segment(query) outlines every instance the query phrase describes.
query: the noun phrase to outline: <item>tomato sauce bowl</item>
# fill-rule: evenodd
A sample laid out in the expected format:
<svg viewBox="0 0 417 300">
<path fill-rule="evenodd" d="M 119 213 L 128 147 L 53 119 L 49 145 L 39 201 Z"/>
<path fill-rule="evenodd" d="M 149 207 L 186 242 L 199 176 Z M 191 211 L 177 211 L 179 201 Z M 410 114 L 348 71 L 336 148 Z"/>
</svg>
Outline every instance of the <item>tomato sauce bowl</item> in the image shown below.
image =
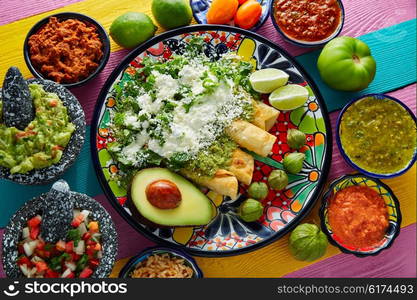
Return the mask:
<svg viewBox="0 0 417 300">
<path fill-rule="evenodd" d="M 321 226 L 323 231 L 327 236 L 331 244 L 339 248 L 342 252 L 360 257 L 373 256 L 379 254 L 381 251 L 390 247 L 400 232 L 402 217 L 399 202 L 392 190 L 378 179 L 372 178 L 362 174 L 358 173 L 357 174 L 345 175 L 335 180 L 330 184 L 328 189 L 323 196 L 319 214 L 321 221 Z M 343 234 L 339 235 L 335 233 L 336 228 L 332 228 L 329 213 L 331 204 L 338 192 L 353 187 L 367 188 L 384 202 L 387 210 L 387 226 L 385 232 L 382 232 L 382 238 L 377 242 L 367 246 L 354 246 L 348 243 L 341 237 Z M 359 205 L 348 208 L 343 207 L 343 209 L 350 209 L 351 220 L 343 226 L 345 230 L 353 230 L 351 235 L 364 236 L 368 235 L 363 229 L 367 227 L 371 231 L 375 228 L 375 220 L 379 220 L 372 210 L 364 210 Z M 369 212 L 368 216 L 364 215 L 367 220 L 367 224 L 361 224 L 356 227 L 356 232 L 352 224 L 355 224 L 355 214 L 362 214 Z M 336 216 L 340 221 L 344 220 L 340 216 Z M 336 218 L 333 215 L 333 220 Z M 358 227 L 361 231 L 358 232 Z M 337 212 L 333 212 L 335 215 Z"/>
<path fill-rule="evenodd" d="M 270 4 L 270 14 L 273 25 L 280 35 L 287 41 L 298 46 L 305 47 L 313 47 L 322 46 L 340 34 L 343 27 L 345 15 L 344 8 L 341 0 L 312 0 L 308 1 L 302 0 L 273 0 Z"/>
</svg>

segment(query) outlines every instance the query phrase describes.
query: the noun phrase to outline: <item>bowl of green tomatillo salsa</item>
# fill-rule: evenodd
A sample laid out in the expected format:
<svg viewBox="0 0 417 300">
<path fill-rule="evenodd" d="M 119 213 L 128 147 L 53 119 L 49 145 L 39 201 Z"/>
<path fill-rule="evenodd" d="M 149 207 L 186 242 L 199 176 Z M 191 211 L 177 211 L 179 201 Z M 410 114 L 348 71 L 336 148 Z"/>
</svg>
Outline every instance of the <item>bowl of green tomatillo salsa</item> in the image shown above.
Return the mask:
<svg viewBox="0 0 417 300">
<path fill-rule="evenodd" d="M 336 126 L 336 140 L 340 151 L 345 160 L 354 168 L 369 176 L 377 178 L 389 178 L 399 176 L 408 170 L 415 162 L 417 153 L 416 140 L 416 118 L 413 113 L 407 106 L 397 99 L 383 94 L 369 94 L 360 97 L 349 102 L 343 109 L 339 115 Z"/>
</svg>

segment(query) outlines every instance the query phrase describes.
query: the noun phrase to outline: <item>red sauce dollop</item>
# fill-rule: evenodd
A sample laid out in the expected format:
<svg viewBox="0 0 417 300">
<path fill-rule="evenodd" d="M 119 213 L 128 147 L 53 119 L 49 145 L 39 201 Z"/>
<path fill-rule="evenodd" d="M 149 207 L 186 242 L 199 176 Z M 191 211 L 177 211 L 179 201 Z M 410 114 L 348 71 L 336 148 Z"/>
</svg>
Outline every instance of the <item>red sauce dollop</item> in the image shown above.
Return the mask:
<svg viewBox="0 0 417 300">
<path fill-rule="evenodd" d="M 341 9 L 336 0 L 279 0 L 275 2 L 273 15 L 278 25 L 285 34 L 294 39 L 305 41 L 319 41 L 325 39 L 335 32 L 340 22 L 341 16 Z"/>
<path fill-rule="evenodd" d="M 374 190 L 366 186 L 350 186 L 337 192 L 330 200 L 330 204 L 328 210 L 329 223 L 335 236 L 347 245 L 359 248 L 374 246 L 383 239 L 389 224 L 388 219 L 388 211 L 385 202 L 379 194 Z"/>
</svg>

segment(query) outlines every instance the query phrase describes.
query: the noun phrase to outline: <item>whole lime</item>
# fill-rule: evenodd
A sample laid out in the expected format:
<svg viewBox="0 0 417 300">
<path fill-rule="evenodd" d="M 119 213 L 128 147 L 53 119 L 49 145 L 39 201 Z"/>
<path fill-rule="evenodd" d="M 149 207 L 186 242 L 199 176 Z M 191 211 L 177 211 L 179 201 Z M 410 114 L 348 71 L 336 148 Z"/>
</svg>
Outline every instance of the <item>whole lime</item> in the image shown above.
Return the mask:
<svg viewBox="0 0 417 300">
<path fill-rule="evenodd" d="M 155 18 L 159 25 L 165 29 L 171 29 L 183 26 L 189 25 L 191 21 L 192 17 L 192 11 L 188 1 L 184 0 L 152 0 L 152 12 Z"/>
<path fill-rule="evenodd" d="M 150 17 L 143 13 L 137 12 L 127 12 L 114 20 L 110 27 L 110 34 L 113 39 L 116 43 L 122 47 L 127 48 L 133 48 L 154 36 L 157 29 Z"/>
</svg>

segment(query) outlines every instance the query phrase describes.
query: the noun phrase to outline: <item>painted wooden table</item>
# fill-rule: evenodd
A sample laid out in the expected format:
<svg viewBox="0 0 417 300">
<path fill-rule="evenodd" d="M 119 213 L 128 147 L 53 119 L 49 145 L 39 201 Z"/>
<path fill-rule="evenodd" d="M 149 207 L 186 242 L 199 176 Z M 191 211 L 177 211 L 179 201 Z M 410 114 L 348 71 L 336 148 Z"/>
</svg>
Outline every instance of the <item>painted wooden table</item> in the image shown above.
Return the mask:
<svg viewBox="0 0 417 300">
<path fill-rule="evenodd" d="M 195 257 L 206 277 L 416 277 L 416 167 L 414 166 L 406 174 L 394 179 L 384 180 L 394 191 L 400 201 L 403 218 L 401 233 L 392 247 L 375 257 L 357 258 L 351 255 L 343 254 L 335 247 L 329 246 L 326 255 L 313 263 L 296 261 L 290 255 L 288 249 L 288 235 L 264 248 L 247 254 L 223 258 L 211 258 Z M 31 75 L 24 62 L 22 51 L 23 40 L 30 27 L 40 19 L 56 12 L 70 11 L 84 13 L 96 19 L 108 30 L 111 23 L 117 16 L 127 11 L 141 11 L 151 16 L 150 8 L 151 0 L 24 0 L 0 0 L 0 79 L 11 65 L 18 66 L 28 79 Z M 343 0 L 347 18 L 341 35 L 358 36 L 397 24 L 415 18 L 416 4 L 415 0 Z M 129 257 L 154 244 L 130 227 L 111 206 L 101 191 L 96 191 L 91 195 L 104 205 L 114 219 L 119 235 L 119 255 L 112 276 L 117 276 L 118 271 Z M 90 124 L 95 103 L 99 92 L 106 78 L 118 63 L 129 52 L 112 43 L 112 54 L 104 71 L 93 81 L 83 87 L 71 89 L 80 101 L 86 114 L 87 124 Z M 287 50 L 295 57 L 309 50 L 290 45 L 283 41 L 274 29 L 270 19 L 257 31 Z M 415 112 L 416 108 L 416 84 L 412 83 L 388 94 L 401 99 Z M 329 181 L 339 176 L 353 171 L 341 157 L 334 143 L 332 162 Z M 0 197 L 0 201 L 16 201 L 24 204 L 38 188 L 22 188 L 22 194 L 14 199 Z M 318 224 L 317 205 L 304 220 Z M 76 163 L 92 166 L 89 155 L 84 155 Z M 0 195 L 12 186 L 0 181 Z M 334 112 L 330 114 L 333 131 L 338 112 Z M 89 181 L 77 183 L 88 187 Z M 0 277 L 4 277 L 4 273 L 0 266 Z M 0 220 L 5 213 L 0 209 Z M 76 177 L 76 170 L 69 175 Z M 0 228 L 0 237 L 4 231 Z"/>
</svg>

